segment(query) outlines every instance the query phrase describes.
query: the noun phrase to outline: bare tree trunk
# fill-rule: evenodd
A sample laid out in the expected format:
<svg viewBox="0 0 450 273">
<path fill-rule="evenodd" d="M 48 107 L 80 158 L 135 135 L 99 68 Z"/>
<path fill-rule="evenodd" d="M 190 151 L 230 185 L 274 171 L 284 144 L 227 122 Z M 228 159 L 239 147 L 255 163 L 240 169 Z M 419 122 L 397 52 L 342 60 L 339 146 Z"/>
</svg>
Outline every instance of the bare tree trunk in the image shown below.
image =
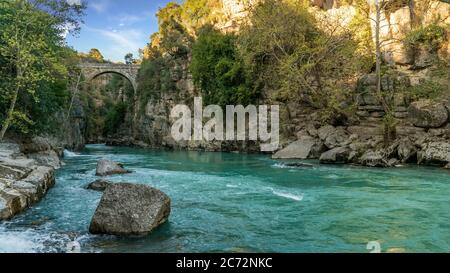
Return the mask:
<svg viewBox="0 0 450 273">
<path fill-rule="evenodd" d="M 3 125 L 2 124 L 2 129 L 0 133 L 0 142 L 2 142 L 5 134 L 10 125 L 13 118 L 14 111 L 18 96 L 19 90 L 19 85 L 17 85 L 13 98 L 11 102 L 10 107 L 8 112 L 7 117 Z"/>
<path fill-rule="evenodd" d="M 382 105 L 383 103 L 381 88 L 381 43 L 380 39 L 381 11 L 381 6 L 377 3 L 375 7 L 376 9 L 376 25 L 375 29 L 376 49 L 376 72 L 377 82 L 376 86 L 377 94 L 380 98 Z"/>
<path fill-rule="evenodd" d="M 70 116 L 71 111 L 74 103 L 75 98 L 78 92 L 79 85 L 81 78 L 81 76 L 82 74 L 80 70 L 76 84 L 72 91 L 72 95 L 68 110 L 67 116 L 66 118 L 66 122 L 64 123 L 68 124 Z"/>
<path fill-rule="evenodd" d="M 381 2 L 378 0 L 375 4 L 376 12 L 375 25 L 376 61 L 376 79 L 377 77 L 376 91 L 386 116 L 385 115 L 384 128 L 384 142 L 386 146 L 390 144 L 392 140 L 396 139 L 396 128 L 395 123 L 392 122 L 392 115 L 391 108 L 387 101 L 385 96 L 382 91 L 382 84 L 381 65 L 382 61 L 381 42 L 380 34 L 381 28 L 381 13 L 385 7 L 387 2 L 383 0 Z"/>
</svg>

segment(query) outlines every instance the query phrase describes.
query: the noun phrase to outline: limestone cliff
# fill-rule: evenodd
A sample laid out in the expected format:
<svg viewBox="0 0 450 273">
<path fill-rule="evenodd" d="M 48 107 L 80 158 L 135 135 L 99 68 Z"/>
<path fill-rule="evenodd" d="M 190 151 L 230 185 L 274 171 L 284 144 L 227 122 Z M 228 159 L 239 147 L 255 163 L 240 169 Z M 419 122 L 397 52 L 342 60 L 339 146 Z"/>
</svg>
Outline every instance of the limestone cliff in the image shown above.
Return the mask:
<svg viewBox="0 0 450 273">
<path fill-rule="evenodd" d="M 417 1 L 402 1 L 392 0 L 389 7 L 382 12 L 381 36 L 384 45 L 382 49 L 385 64 L 395 71 L 382 77 L 382 88 L 384 92 L 392 92 L 418 85 L 428 78 L 436 56 L 448 62 L 450 54 L 449 41 L 442 43 L 437 52 L 431 52 L 426 48 L 411 50 L 405 40 L 412 29 L 421 25 L 436 24 L 447 27 L 450 22 L 450 4 L 435 0 Z M 173 106 L 180 103 L 192 106 L 194 97 L 200 94 L 194 85 L 189 70 L 190 59 L 188 55 L 182 58 L 166 56 L 169 60 L 172 80 L 176 87 L 173 91 L 155 95 L 150 98 L 138 97 L 139 105 L 133 125 L 134 135 L 110 140 L 109 143 L 180 149 L 196 149 L 216 151 L 259 151 L 258 143 L 244 142 L 205 142 L 201 141 L 175 142 L 172 138 L 170 132 L 172 122 L 169 116 Z M 354 141 L 372 143 L 370 148 L 374 149 L 381 144 L 383 136 L 383 118 L 385 114 L 374 93 L 375 85 L 374 74 L 370 74 L 359 79 L 355 91 L 355 99 L 356 109 L 355 114 L 342 129 L 346 136 L 352 136 Z M 284 144 L 306 137 L 317 138 L 317 130 L 323 126 L 318 116 L 298 103 L 293 101 L 281 104 L 281 124 Z M 338 0 L 313 0 L 311 9 L 324 26 L 350 27 L 358 13 L 355 7 Z M 427 137 L 426 132 L 429 128 L 415 126 L 410 116 L 418 112 L 410 111 L 411 97 L 398 94 L 395 99 L 395 117 L 398 123 L 398 137 L 404 137 L 417 133 L 420 139 Z M 223 0 L 223 13 L 227 17 L 222 21 L 216 26 L 224 31 L 239 31 L 239 26 L 248 15 L 249 7 L 256 4 L 259 0 Z M 374 12 L 372 7 L 365 16 L 374 17 Z M 351 144 L 335 140 L 339 143 L 330 147 L 334 148 L 342 144 Z M 368 26 L 374 28 L 370 18 L 366 18 Z M 447 129 L 442 133 L 447 135 Z M 356 143 L 353 147 L 359 147 Z M 445 124 L 440 125 L 449 127 Z"/>
</svg>

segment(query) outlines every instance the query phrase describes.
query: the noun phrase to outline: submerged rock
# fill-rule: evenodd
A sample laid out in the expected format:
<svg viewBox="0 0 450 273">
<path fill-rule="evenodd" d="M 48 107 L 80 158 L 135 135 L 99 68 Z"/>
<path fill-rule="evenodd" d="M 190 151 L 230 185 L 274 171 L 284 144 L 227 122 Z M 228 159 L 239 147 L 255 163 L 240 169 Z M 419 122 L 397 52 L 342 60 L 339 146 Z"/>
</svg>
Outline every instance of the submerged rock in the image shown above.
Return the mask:
<svg viewBox="0 0 450 273">
<path fill-rule="evenodd" d="M 294 162 L 296 163 L 289 163 L 285 164 L 286 166 L 291 167 L 295 167 L 302 168 L 304 167 L 309 168 L 313 168 L 314 166 L 313 164 L 298 162 Z"/>
<path fill-rule="evenodd" d="M 131 172 L 125 169 L 124 169 L 122 164 L 113 161 L 107 160 L 100 160 L 97 165 L 96 174 L 96 176 L 105 176 L 117 174 L 124 174 L 129 173 Z"/>
<path fill-rule="evenodd" d="M 113 183 L 112 182 L 105 180 L 100 179 L 91 183 L 87 186 L 87 190 L 88 189 L 96 191 L 103 191 L 109 186 Z"/>
<path fill-rule="evenodd" d="M 162 224 L 167 221 L 170 213 L 170 199 L 166 194 L 161 191 L 145 185 L 132 184 L 126 183 L 116 183 L 107 187 L 92 219 L 89 230 L 93 234 L 128 235 L 146 235 Z"/>
</svg>

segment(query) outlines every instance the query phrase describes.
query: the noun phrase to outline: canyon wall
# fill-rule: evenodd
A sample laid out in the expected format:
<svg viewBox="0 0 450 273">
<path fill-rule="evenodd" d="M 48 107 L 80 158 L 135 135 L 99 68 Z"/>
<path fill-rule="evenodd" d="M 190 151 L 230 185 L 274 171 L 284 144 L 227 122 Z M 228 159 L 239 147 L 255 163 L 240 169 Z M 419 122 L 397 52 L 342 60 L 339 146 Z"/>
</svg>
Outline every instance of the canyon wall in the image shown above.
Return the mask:
<svg viewBox="0 0 450 273">
<path fill-rule="evenodd" d="M 437 57 L 448 62 L 450 54 L 449 41 L 443 43 L 437 52 L 430 52 L 425 49 L 411 51 L 404 40 L 415 24 L 425 25 L 433 23 L 445 26 L 450 23 L 450 4 L 439 1 L 429 1 L 429 6 L 419 11 L 413 1 L 393 1 L 390 8 L 382 12 L 381 36 L 384 46 L 382 47 L 384 62 L 396 72 L 382 77 L 382 91 L 391 92 L 421 84 L 429 78 L 430 71 Z M 109 141 L 110 144 L 137 145 L 147 147 L 217 151 L 259 151 L 259 143 L 249 142 L 209 142 L 201 141 L 175 142 L 171 136 L 171 124 L 170 111 L 176 104 L 186 104 L 193 109 L 193 98 L 201 93 L 194 86 L 189 70 L 190 57 L 180 60 L 172 59 L 173 70 L 182 73 L 173 73 L 173 81 L 177 88 L 171 92 L 164 93 L 149 99 L 138 98 L 140 105 L 133 127 L 133 136 L 126 135 Z M 355 118 L 351 118 L 343 128 L 348 135 L 356 134 L 361 139 L 370 139 L 378 146 L 383 135 L 383 119 L 385 114 L 374 92 L 376 82 L 374 74 L 368 74 L 358 80 L 354 99 L 356 104 Z M 281 103 L 281 117 L 282 147 L 305 136 L 316 138 L 316 131 L 323 126 L 318 115 L 297 102 Z M 343 27 L 349 26 L 357 13 L 355 7 L 331 0 L 314 0 L 312 8 L 317 16 L 326 24 L 338 24 Z M 430 128 L 414 125 L 414 115 L 417 119 L 417 112 L 410 109 L 411 97 L 399 94 L 395 99 L 396 108 L 394 112 L 399 136 L 405 136 L 416 133 L 425 134 Z M 223 0 L 224 13 L 227 17 L 226 22 L 217 26 L 226 32 L 239 30 L 239 26 L 248 14 L 248 7 L 258 1 Z M 418 106 L 422 112 L 430 105 L 426 102 Z M 368 15 L 373 19 L 374 13 L 373 7 Z M 442 115 L 443 107 L 438 107 Z M 445 122 L 439 126 L 447 126 Z M 372 31 L 375 26 L 371 23 Z"/>
</svg>

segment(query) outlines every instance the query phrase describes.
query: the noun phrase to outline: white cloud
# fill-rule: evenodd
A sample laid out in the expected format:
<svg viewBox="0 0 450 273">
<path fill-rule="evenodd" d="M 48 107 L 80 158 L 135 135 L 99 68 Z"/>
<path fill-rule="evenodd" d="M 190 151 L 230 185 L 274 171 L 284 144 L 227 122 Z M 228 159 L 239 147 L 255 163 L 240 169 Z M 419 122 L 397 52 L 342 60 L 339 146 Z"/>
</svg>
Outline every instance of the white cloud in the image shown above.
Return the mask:
<svg viewBox="0 0 450 273">
<path fill-rule="evenodd" d="M 136 55 L 139 49 L 139 48 L 143 47 L 141 40 L 145 39 L 145 34 L 141 31 L 134 29 L 126 29 L 118 30 L 114 29 L 110 30 L 86 27 L 86 30 L 96 33 L 100 35 L 108 41 L 101 45 L 95 47 L 99 49 L 106 58 L 115 61 L 123 61 L 123 57 L 128 53 L 131 52 Z"/>
<path fill-rule="evenodd" d="M 82 4 L 81 1 L 82 0 L 66 0 L 69 5 L 76 5 L 80 6 Z"/>
<path fill-rule="evenodd" d="M 88 6 L 94 9 L 96 12 L 101 13 L 105 12 L 109 7 L 110 3 L 109 4 L 109 0 L 98 0 L 95 2 L 89 2 Z"/>
<path fill-rule="evenodd" d="M 147 12 L 142 14 L 137 15 L 133 14 L 124 14 L 113 16 L 112 16 L 108 19 L 112 22 L 117 22 L 119 26 L 130 26 L 136 23 L 141 22 L 147 20 L 149 16 L 148 16 Z"/>
</svg>

